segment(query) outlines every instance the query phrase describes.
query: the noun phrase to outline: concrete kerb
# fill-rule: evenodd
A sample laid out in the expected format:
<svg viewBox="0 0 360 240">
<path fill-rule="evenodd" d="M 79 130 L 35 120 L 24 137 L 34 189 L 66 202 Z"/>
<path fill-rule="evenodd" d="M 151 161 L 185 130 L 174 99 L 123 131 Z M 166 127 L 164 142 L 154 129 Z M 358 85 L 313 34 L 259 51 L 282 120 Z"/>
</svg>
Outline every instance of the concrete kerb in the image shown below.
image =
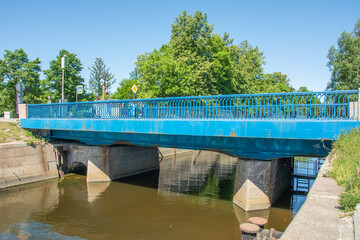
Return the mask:
<svg viewBox="0 0 360 240">
<path fill-rule="evenodd" d="M 360 204 L 358 204 L 355 211 L 353 216 L 354 226 L 354 230 L 355 240 L 360 240 Z"/>
<path fill-rule="evenodd" d="M 12 122 L 16 123 L 20 121 L 18 118 L 8 118 L 0 117 L 0 121 L 3 122 Z"/>
<path fill-rule="evenodd" d="M 0 149 L 9 148 L 25 147 L 29 145 L 25 142 L 15 142 L 13 143 L 1 143 L 0 145 Z"/>
<path fill-rule="evenodd" d="M 344 190 L 342 187 L 338 186 L 335 180 L 331 178 L 326 174 L 330 167 L 330 158 L 327 157 L 304 203 L 295 217 L 291 222 L 280 239 L 292 240 L 307 239 L 331 239 L 354 240 L 354 226 L 352 217 L 341 217 L 342 213 L 339 207 L 338 202 L 339 194 Z"/>
</svg>

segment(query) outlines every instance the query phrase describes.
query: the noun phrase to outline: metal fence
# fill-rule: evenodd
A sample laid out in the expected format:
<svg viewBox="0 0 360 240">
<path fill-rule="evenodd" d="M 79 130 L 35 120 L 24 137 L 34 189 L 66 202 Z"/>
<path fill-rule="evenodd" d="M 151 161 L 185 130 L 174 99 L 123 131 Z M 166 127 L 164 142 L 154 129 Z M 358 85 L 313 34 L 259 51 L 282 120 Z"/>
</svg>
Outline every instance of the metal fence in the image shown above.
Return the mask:
<svg viewBox="0 0 360 240">
<path fill-rule="evenodd" d="M 345 91 L 311 92 L 305 93 L 281 93 L 257 94 L 183 97 L 144 99 L 104 101 L 69 103 L 28 105 L 28 118 L 62 118 L 66 119 L 70 118 L 117 119 L 298 119 L 329 120 L 333 119 L 348 120 L 358 120 L 358 115 L 357 111 L 358 90 L 348 90 Z"/>
</svg>

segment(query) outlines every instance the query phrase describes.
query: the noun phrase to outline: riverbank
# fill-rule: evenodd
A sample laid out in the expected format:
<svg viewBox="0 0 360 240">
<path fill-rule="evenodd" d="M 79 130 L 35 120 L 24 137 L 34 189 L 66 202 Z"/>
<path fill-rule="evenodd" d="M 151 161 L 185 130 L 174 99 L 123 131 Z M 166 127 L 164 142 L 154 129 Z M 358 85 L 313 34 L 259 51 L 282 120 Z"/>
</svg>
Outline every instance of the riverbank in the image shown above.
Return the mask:
<svg viewBox="0 0 360 240">
<path fill-rule="evenodd" d="M 280 239 L 288 240 L 309 239 L 335 239 L 350 240 L 354 239 L 354 227 L 352 217 L 348 216 L 342 217 L 343 213 L 340 209 L 338 202 L 339 196 L 344 190 L 344 188 L 337 185 L 336 181 L 327 175 L 330 168 L 330 157 L 327 157 L 307 197 L 305 202 L 289 225 Z"/>
</svg>

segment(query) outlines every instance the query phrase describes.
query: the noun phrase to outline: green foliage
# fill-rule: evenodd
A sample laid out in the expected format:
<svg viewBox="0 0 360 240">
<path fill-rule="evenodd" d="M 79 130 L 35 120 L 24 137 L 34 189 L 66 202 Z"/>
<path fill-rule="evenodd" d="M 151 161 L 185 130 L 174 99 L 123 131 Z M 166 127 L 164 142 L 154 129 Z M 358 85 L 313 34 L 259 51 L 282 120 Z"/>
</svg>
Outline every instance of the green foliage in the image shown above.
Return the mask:
<svg viewBox="0 0 360 240">
<path fill-rule="evenodd" d="M 20 141 L 24 141 L 30 144 L 38 143 L 46 141 L 44 139 L 35 137 L 32 132 L 31 132 L 27 130 L 23 129 L 15 123 L 9 122 L 0 122 L 0 143 L 4 143 Z"/>
<path fill-rule="evenodd" d="M 234 93 L 256 93 L 261 87 L 260 81 L 263 75 L 263 64 L 265 63 L 263 53 L 256 47 L 252 47 L 247 41 L 243 41 L 238 45 L 230 45 L 230 52 L 231 58 L 233 62 L 233 77 L 232 81 L 234 88 Z M 269 92 L 268 90 L 264 92 Z"/>
<path fill-rule="evenodd" d="M 285 75 L 279 72 L 275 72 L 271 74 L 264 74 L 261 79 L 257 80 L 257 84 L 254 84 L 252 91 L 254 93 L 265 93 L 269 92 L 273 93 L 286 92 L 293 92 L 296 90 L 288 83 L 290 83 L 290 79 Z"/>
<path fill-rule="evenodd" d="M 143 98 L 164 97 L 209 95 L 266 92 L 274 92 L 295 91 L 290 85 L 287 76 L 280 73 L 264 74 L 263 67 L 265 63 L 263 53 L 256 47 L 251 46 L 246 40 L 235 46 L 227 33 L 222 37 L 213 33 L 213 25 L 209 25 L 207 19 L 207 15 L 197 10 L 194 14 L 190 15 L 185 11 L 177 17 L 172 25 L 171 38 L 168 44 L 163 45 L 160 49 L 156 49 L 149 53 L 139 55 L 136 64 L 136 78 L 142 91 L 138 95 Z"/>
<path fill-rule="evenodd" d="M 41 70 L 39 57 L 31 61 L 26 54 L 23 49 L 16 49 L 14 52 L 7 50 L 4 51 L 4 60 L 0 59 L 0 115 L 2 115 L 4 111 L 11 111 L 15 114 L 16 102 L 15 98 L 16 94 L 15 87 L 16 83 L 22 83 L 25 87 L 30 89 L 29 93 L 24 95 L 24 102 L 32 104 L 41 102 L 40 80 L 39 73 Z"/>
<path fill-rule="evenodd" d="M 133 99 L 134 97 L 134 95 L 131 89 L 131 88 L 134 84 L 138 87 L 138 83 L 137 79 L 123 79 L 120 83 L 120 85 L 112 96 L 111 95 L 112 99 Z M 137 94 L 141 93 L 142 91 L 139 89 L 138 88 Z"/>
<path fill-rule="evenodd" d="M 200 197 L 204 197 L 219 198 L 220 189 L 219 188 L 219 178 L 215 169 L 211 169 L 211 171 L 208 175 L 207 177 L 205 186 L 200 190 L 199 195 Z"/>
<path fill-rule="evenodd" d="M 89 88 L 92 92 L 93 92 L 98 96 L 102 96 L 102 84 L 99 80 L 104 79 L 106 83 L 105 88 L 105 92 L 109 94 L 111 86 L 115 83 L 116 79 L 115 79 L 113 74 L 110 73 L 110 68 L 107 68 L 104 62 L 101 58 L 96 58 L 94 63 L 92 67 L 88 69 L 90 70 L 90 71 Z"/>
<path fill-rule="evenodd" d="M 80 100 L 84 102 L 91 101 L 95 101 L 95 100 L 97 96 L 95 93 L 91 92 L 92 93 L 85 93 L 82 99 Z"/>
<path fill-rule="evenodd" d="M 299 87 L 300 88 L 296 91 L 299 92 L 309 92 L 311 91 L 306 88 L 308 87 L 303 86 Z"/>
<path fill-rule="evenodd" d="M 130 79 L 139 79 L 139 70 L 136 66 L 135 68 L 130 74 Z"/>
<path fill-rule="evenodd" d="M 64 95 L 65 99 L 68 99 L 68 102 L 75 102 L 76 94 L 76 85 L 84 85 L 84 79 L 80 75 L 80 73 L 83 68 L 81 63 L 74 53 L 71 53 L 65 50 L 60 50 L 59 54 L 55 59 L 50 62 L 50 68 L 44 71 L 46 78 L 42 82 L 42 90 L 44 93 L 45 102 L 48 96 L 53 96 L 57 99 L 61 99 L 62 85 L 62 80 L 61 57 L 66 56 L 65 66 L 64 73 Z M 79 100 L 80 102 L 83 96 L 81 95 L 82 94 L 78 95 Z"/>
<path fill-rule="evenodd" d="M 342 210 L 346 212 L 353 212 L 356 207 L 356 205 L 360 203 L 360 193 L 359 188 L 353 188 L 341 194 L 340 197 L 339 202 L 342 207 Z"/>
<path fill-rule="evenodd" d="M 331 90 L 335 90 L 356 89 L 360 87 L 360 19 L 355 25 L 354 31 L 348 33 L 344 31 L 338 39 L 338 49 L 331 45 L 328 55 L 329 60 L 328 65 L 329 68 L 332 73 L 331 77 L 331 81 L 327 84 L 327 89 Z"/>
<path fill-rule="evenodd" d="M 339 185 L 345 187 L 345 191 L 340 197 L 340 203 L 342 207 L 345 211 L 352 211 L 355 207 L 357 203 L 360 203 L 360 180 L 357 174 L 357 168 L 360 164 L 360 129 L 358 128 L 350 131 L 343 132 L 339 137 L 333 144 L 333 149 L 331 153 L 332 167 L 330 173 L 329 171 L 330 176 L 334 178 Z"/>
</svg>

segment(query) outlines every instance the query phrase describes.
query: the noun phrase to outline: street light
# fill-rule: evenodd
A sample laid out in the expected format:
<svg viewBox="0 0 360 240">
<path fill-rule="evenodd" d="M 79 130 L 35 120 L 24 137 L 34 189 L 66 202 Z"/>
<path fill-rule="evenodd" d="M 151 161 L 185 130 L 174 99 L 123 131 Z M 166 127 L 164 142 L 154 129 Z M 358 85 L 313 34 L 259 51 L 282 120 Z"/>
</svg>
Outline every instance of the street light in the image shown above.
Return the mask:
<svg viewBox="0 0 360 240">
<path fill-rule="evenodd" d="M 61 59 L 62 76 L 62 94 L 61 101 L 63 104 L 64 100 L 64 76 L 65 62 L 65 58 L 66 54 L 64 54 L 64 55 Z"/>
<path fill-rule="evenodd" d="M 106 100 L 105 99 L 105 85 L 106 81 L 102 78 L 100 81 L 100 82 L 102 85 L 102 99 Z"/>
</svg>

